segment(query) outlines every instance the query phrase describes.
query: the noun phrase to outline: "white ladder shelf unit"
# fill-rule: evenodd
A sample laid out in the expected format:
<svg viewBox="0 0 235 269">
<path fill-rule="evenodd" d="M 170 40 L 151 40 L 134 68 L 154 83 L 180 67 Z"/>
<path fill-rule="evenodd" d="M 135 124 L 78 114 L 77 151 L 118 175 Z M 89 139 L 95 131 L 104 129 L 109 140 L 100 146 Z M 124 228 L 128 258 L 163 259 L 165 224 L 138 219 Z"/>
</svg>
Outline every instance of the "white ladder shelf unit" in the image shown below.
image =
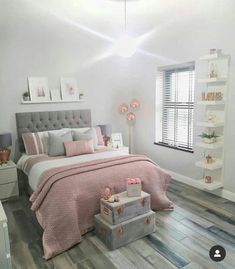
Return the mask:
<svg viewBox="0 0 235 269">
<path fill-rule="evenodd" d="M 206 55 L 199 58 L 199 60 L 206 68 L 203 77 L 198 79 L 198 82 L 205 88 L 201 92 L 201 96 L 196 104 L 198 109 L 204 109 L 205 113 L 204 118 L 195 124 L 200 127 L 201 131 L 205 133 L 214 133 L 219 136 L 214 143 L 205 143 L 202 139 L 195 144 L 199 148 L 204 150 L 202 159 L 197 161 L 195 165 L 203 170 L 203 178 L 195 182 L 200 188 L 212 191 L 223 187 L 224 150 L 224 145 L 225 141 L 223 140 L 226 123 L 226 98 L 228 95 L 228 82 L 229 76 L 230 56 L 216 53 L 214 54 Z M 212 157 L 212 162 L 208 164 L 206 157 L 208 155 Z M 206 183 L 206 177 L 212 180 L 211 183 Z"/>
</svg>

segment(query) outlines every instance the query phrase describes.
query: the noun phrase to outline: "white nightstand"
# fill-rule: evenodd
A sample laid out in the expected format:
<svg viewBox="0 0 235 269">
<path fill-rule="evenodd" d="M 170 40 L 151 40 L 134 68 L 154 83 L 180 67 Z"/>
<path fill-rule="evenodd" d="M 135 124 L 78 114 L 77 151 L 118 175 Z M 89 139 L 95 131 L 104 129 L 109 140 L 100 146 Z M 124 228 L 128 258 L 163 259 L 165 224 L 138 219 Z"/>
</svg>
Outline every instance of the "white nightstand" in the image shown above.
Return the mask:
<svg viewBox="0 0 235 269">
<path fill-rule="evenodd" d="M 17 196 L 19 195 L 18 184 L 17 173 L 16 164 L 12 161 L 10 161 L 6 164 L 4 164 L 0 165 L 0 200 L 6 199 L 13 196 Z"/>
<path fill-rule="evenodd" d="M 115 150 L 126 154 L 129 154 L 129 147 L 125 146 L 118 148 L 114 148 Z"/>
<path fill-rule="evenodd" d="M 0 268 L 9 269 L 11 269 L 11 258 L 10 254 L 9 237 L 8 232 L 7 219 L 0 200 Z"/>
</svg>

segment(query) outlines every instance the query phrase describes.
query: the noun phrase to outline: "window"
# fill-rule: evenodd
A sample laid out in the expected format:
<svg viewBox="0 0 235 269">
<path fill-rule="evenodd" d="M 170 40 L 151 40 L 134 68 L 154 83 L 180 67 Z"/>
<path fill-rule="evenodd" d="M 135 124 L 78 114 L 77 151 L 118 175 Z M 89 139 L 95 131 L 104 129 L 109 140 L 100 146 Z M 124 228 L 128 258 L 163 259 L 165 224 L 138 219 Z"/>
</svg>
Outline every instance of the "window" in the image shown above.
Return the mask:
<svg viewBox="0 0 235 269">
<path fill-rule="evenodd" d="M 193 152 L 193 121 L 194 99 L 195 73 L 195 66 L 194 62 L 187 63 L 168 67 L 159 68 L 158 73 L 156 95 L 156 121 L 155 142 L 156 144 L 170 147 L 177 149 Z"/>
</svg>

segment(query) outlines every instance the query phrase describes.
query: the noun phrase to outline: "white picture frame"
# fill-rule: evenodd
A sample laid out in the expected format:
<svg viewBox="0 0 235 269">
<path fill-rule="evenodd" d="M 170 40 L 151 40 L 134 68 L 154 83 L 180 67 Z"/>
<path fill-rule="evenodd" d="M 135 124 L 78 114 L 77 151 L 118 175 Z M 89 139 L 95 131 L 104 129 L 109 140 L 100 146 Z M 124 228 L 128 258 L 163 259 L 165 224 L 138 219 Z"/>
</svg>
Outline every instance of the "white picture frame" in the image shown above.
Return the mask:
<svg viewBox="0 0 235 269">
<path fill-rule="evenodd" d="M 62 100 L 67 101 L 78 101 L 79 99 L 79 93 L 77 84 L 77 80 L 74 78 L 63 77 L 60 79 L 61 83 L 61 90 Z"/>
<path fill-rule="evenodd" d="M 28 83 L 30 95 L 31 101 L 36 102 L 50 101 L 50 94 L 48 84 L 48 79 L 45 77 L 28 77 Z"/>
<path fill-rule="evenodd" d="M 122 133 L 112 133 L 111 136 L 111 143 L 113 148 L 122 148 L 123 146 L 123 142 Z"/>
<path fill-rule="evenodd" d="M 50 90 L 51 101 L 61 101 L 61 93 L 59 89 L 52 89 L 54 90 Z"/>
</svg>

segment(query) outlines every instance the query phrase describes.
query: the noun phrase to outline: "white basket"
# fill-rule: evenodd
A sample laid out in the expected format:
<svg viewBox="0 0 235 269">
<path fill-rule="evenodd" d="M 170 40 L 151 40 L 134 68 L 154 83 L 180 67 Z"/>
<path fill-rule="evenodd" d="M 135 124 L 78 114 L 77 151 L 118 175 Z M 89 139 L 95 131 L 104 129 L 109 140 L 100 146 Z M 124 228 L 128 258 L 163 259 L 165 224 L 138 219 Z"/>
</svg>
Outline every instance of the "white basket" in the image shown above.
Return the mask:
<svg viewBox="0 0 235 269">
<path fill-rule="evenodd" d="M 142 196 L 141 195 L 141 183 L 137 183 L 139 184 L 127 184 L 127 193 L 128 197 Z"/>
</svg>

